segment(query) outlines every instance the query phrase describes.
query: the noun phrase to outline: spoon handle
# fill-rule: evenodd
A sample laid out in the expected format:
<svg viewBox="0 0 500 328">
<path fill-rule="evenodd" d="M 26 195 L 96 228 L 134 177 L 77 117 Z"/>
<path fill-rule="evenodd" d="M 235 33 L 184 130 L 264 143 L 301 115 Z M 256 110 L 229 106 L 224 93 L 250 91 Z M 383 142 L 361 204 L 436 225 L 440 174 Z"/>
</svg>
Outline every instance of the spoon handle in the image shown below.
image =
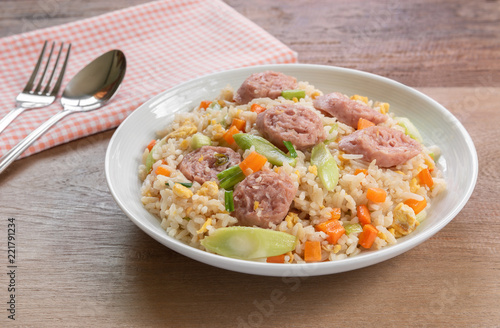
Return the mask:
<svg viewBox="0 0 500 328">
<path fill-rule="evenodd" d="M 18 107 L 8 112 L 0 121 L 0 133 L 2 133 L 5 128 L 20 114 L 26 109 L 22 107 Z"/>
<path fill-rule="evenodd" d="M 50 119 L 45 122 L 32 132 L 26 137 L 18 144 L 9 150 L 0 160 L 0 174 L 14 161 L 35 141 L 45 133 L 56 123 L 61 119 L 73 111 L 63 110 L 54 115 Z"/>
</svg>

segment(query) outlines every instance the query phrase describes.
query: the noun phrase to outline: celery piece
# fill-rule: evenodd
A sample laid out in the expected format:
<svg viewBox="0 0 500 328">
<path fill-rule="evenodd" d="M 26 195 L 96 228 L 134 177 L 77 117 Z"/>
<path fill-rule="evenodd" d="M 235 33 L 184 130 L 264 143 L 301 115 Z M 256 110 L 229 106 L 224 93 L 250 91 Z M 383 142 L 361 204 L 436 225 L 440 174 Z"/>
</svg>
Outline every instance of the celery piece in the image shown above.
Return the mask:
<svg viewBox="0 0 500 328">
<path fill-rule="evenodd" d="M 345 230 L 347 235 L 349 235 L 352 233 L 359 233 L 363 231 L 363 229 L 360 224 L 356 223 L 354 224 L 345 224 L 344 227 Z"/>
<path fill-rule="evenodd" d="M 423 143 L 423 140 L 418 130 L 408 118 L 404 117 L 396 117 L 395 120 L 399 123 L 397 124 L 401 126 L 405 129 L 405 133 L 413 139 L 419 142 L 419 143 Z"/>
<path fill-rule="evenodd" d="M 234 210 L 233 192 L 232 190 L 226 190 L 225 193 L 225 207 L 226 211 L 231 212 L 235 211 Z"/>
<path fill-rule="evenodd" d="M 221 110 L 222 107 L 221 106 L 218 102 L 219 101 L 212 101 L 210 105 L 207 107 L 213 110 Z"/>
<path fill-rule="evenodd" d="M 217 176 L 219 180 L 219 186 L 224 189 L 228 190 L 233 188 L 236 184 L 244 180 L 246 176 L 245 175 L 239 166 L 240 165 L 235 165 L 219 173 Z"/>
<path fill-rule="evenodd" d="M 156 143 L 151 150 L 148 155 L 145 162 L 146 170 L 148 172 L 151 170 L 152 166 L 155 162 L 153 155 L 156 150 L 165 144 L 166 140 L 164 139 L 163 139 L 162 140 Z"/>
<path fill-rule="evenodd" d="M 253 227 L 233 226 L 235 227 L 220 228 L 202 240 L 201 243 L 208 251 L 224 256 L 248 260 L 250 259 L 265 258 L 270 256 L 274 256 L 286 253 L 294 249 L 298 238 L 290 234 L 273 230 Z"/>
<path fill-rule="evenodd" d="M 311 156 L 311 163 L 317 167 L 318 171 L 318 175 L 323 185 L 328 191 L 332 191 L 338 183 L 339 177 L 339 172 L 337 164 L 330 152 L 327 148 L 324 143 L 320 143 L 312 149 Z"/>
<path fill-rule="evenodd" d="M 200 133 L 197 133 L 192 136 L 190 143 L 191 148 L 195 150 L 200 148 L 204 146 L 209 146 L 211 145 L 211 141 L 210 137 L 204 135 Z"/>
<path fill-rule="evenodd" d="M 427 213 L 425 209 L 421 211 L 415 216 L 415 217 L 418 222 L 420 223 L 425 220 L 425 219 L 427 215 Z"/>
<path fill-rule="evenodd" d="M 250 148 L 254 146 L 256 152 L 266 157 L 269 162 L 274 165 L 281 166 L 285 163 L 287 163 L 291 166 L 296 166 L 296 159 L 288 156 L 282 151 L 267 140 L 261 137 L 245 133 L 239 133 L 232 136 L 239 147 L 245 150 Z"/>
<path fill-rule="evenodd" d="M 281 96 L 286 99 L 291 100 L 294 98 L 300 99 L 305 97 L 305 94 L 306 96 L 305 90 L 283 90 Z"/>
</svg>

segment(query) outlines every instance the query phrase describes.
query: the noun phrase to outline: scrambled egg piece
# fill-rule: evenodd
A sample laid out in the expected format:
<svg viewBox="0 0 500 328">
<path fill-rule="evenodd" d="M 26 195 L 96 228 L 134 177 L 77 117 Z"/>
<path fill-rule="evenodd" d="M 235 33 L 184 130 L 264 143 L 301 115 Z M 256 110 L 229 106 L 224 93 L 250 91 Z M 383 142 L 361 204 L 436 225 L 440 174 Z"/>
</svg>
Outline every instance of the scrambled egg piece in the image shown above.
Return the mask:
<svg viewBox="0 0 500 328">
<path fill-rule="evenodd" d="M 380 107 L 380 113 L 385 114 L 387 114 L 389 110 L 390 106 L 389 103 L 381 103 L 379 109 Z"/>
<path fill-rule="evenodd" d="M 212 224 L 212 219 L 210 218 L 208 218 L 203 225 L 197 232 L 197 234 L 201 234 L 207 231 L 208 230 L 207 227 Z"/>
<path fill-rule="evenodd" d="M 286 217 L 285 220 L 287 223 L 287 227 L 290 229 L 292 229 L 294 225 L 298 222 L 299 217 L 298 217 L 297 213 L 291 212 L 289 212 Z"/>
<path fill-rule="evenodd" d="M 352 97 L 351 95 L 351 100 L 360 101 L 364 102 L 366 105 L 368 102 L 368 98 L 363 96 L 357 95 L 353 95 Z"/>
<path fill-rule="evenodd" d="M 333 253 L 336 254 L 341 250 L 341 245 L 337 244 L 338 245 L 335 245 L 333 249 Z"/>
<path fill-rule="evenodd" d="M 311 96 L 311 97 L 313 100 L 321 95 L 321 93 L 317 91 L 316 91 L 312 93 Z"/>
<path fill-rule="evenodd" d="M 180 138 L 185 138 L 196 133 L 197 131 L 197 127 L 190 121 L 186 121 L 183 125 L 179 127 L 180 128 L 174 131 L 173 131 L 167 135 L 166 139 L 175 138 L 175 139 Z"/>
<path fill-rule="evenodd" d="M 178 197 L 187 199 L 192 197 L 193 196 L 193 192 L 188 188 L 178 183 L 175 183 L 172 189 L 175 195 L 179 196 Z"/>
<path fill-rule="evenodd" d="M 317 176 L 318 173 L 317 168 L 315 165 L 311 165 L 313 166 L 309 166 L 308 169 L 309 172 Z"/>
<path fill-rule="evenodd" d="M 208 196 L 213 198 L 217 196 L 218 194 L 218 186 L 216 182 L 212 181 L 206 181 L 206 183 L 205 181 L 199 190 L 198 190 L 196 194 L 202 196 Z"/>
<path fill-rule="evenodd" d="M 411 179 L 410 184 L 410 190 L 412 193 L 416 193 L 420 188 L 420 187 L 419 183 L 418 183 L 416 178 L 412 178 L 414 179 Z"/>
<path fill-rule="evenodd" d="M 394 233 L 395 237 L 399 237 L 407 235 L 415 230 L 419 223 L 416 219 L 415 213 L 412 208 L 407 205 L 403 203 L 399 203 L 393 211 L 393 215 L 394 219 L 391 228 L 394 228 L 395 232 Z"/>
<path fill-rule="evenodd" d="M 217 140 L 218 139 L 222 138 L 225 132 L 225 129 L 221 126 L 222 125 L 217 123 L 216 125 L 215 123 L 213 130 L 215 133 L 213 137 L 213 139 Z"/>
<path fill-rule="evenodd" d="M 183 140 L 180 144 L 180 148 L 184 150 L 188 148 L 189 146 L 189 141 L 185 139 L 186 140 Z"/>
</svg>

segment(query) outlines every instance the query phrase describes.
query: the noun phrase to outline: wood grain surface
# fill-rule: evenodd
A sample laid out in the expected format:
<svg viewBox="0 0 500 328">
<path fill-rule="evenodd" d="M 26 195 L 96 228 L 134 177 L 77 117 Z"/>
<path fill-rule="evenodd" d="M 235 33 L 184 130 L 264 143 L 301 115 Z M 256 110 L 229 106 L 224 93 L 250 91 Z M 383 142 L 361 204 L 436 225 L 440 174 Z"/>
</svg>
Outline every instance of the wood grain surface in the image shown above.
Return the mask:
<svg viewBox="0 0 500 328">
<path fill-rule="evenodd" d="M 500 219 L 499 184 L 500 128 L 500 2 L 427 0 L 405 1 L 304 1 L 226 0 L 228 4 L 298 52 L 301 62 L 350 67 L 386 76 L 416 88 L 440 102 L 461 120 L 473 139 L 479 156 L 479 176 L 476 188 L 469 202 L 455 219 L 431 239 L 398 257 L 370 267 L 340 274 L 306 278 L 277 278 L 246 275 L 211 267 L 180 255 L 159 244 L 140 230 L 123 214 L 110 195 L 105 179 L 104 168 L 105 151 L 113 131 L 108 131 L 75 141 L 18 161 L 0 176 L 0 314 L 0 326 L 39 327 L 433 327 L 500 327 Z M 146 2 L 142 0 L 105 1 L 33 0 L 1 0 L 0 5 L 0 37 L 72 21 Z M 7 221 L 8 217 L 15 217 L 17 238 L 16 321 L 8 320 Z"/>
</svg>

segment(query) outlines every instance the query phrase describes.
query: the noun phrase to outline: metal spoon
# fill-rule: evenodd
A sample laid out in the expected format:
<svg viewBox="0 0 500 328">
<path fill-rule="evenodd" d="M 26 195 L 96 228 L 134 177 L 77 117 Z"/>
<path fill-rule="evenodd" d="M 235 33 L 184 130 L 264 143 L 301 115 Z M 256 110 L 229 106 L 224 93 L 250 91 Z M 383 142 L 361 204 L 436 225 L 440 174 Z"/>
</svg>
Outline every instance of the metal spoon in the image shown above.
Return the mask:
<svg viewBox="0 0 500 328">
<path fill-rule="evenodd" d="M 72 113 L 90 111 L 104 106 L 114 95 L 118 89 L 124 77 L 126 69 L 126 58 L 122 51 L 118 50 L 112 50 L 95 59 L 72 78 L 66 87 L 60 101 L 64 109 L 53 116 L 31 133 L 17 145 L 8 151 L 0 160 L 0 174 L 18 157 L 36 140 L 57 122 L 66 116 Z"/>
</svg>

